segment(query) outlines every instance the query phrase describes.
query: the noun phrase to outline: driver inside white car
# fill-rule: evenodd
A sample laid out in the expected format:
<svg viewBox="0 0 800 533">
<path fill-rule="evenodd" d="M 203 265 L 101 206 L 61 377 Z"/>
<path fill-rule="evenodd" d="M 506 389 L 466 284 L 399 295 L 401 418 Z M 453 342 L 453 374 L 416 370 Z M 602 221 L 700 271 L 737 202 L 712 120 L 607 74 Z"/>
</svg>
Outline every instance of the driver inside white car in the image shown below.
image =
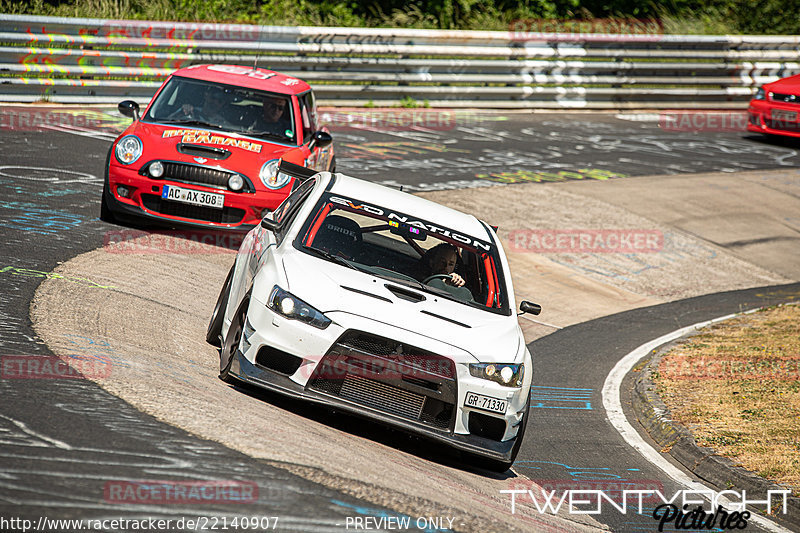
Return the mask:
<svg viewBox="0 0 800 533">
<path fill-rule="evenodd" d="M 426 268 L 425 278 L 438 275 L 442 275 L 441 279 L 448 285 L 457 287 L 461 287 L 465 285 L 465 281 L 455 270 L 458 260 L 458 251 L 454 246 L 447 243 L 440 243 L 427 251 L 421 260 Z"/>
<path fill-rule="evenodd" d="M 456 247 L 447 243 L 440 243 L 426 252 L 421 259 L 425 274 L 423 282 L 431 287 L 443 290 L 464 301 L 474 301 L 473 295 L 470 290 L 466 287 L 466 283 L 462 276 L 454 271 L 459 263 L 459 254 Z"/>
</svg>

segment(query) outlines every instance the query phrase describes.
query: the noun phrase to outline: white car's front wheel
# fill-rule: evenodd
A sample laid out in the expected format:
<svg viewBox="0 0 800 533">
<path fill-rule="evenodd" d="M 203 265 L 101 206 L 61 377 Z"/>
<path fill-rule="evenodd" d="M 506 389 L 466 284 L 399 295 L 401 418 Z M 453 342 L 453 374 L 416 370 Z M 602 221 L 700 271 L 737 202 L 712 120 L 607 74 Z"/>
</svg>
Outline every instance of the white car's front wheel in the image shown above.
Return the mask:
<svg viewBox="0 0 800 533">
<path fill-rule="evenodd" d="M 231 268 L 227 276 L 212 313 L 207 330 L 206 342 L 217 347 L 221 347 L 220 336 L 229 295 L 231 282 L 235 266 L 235 264 Z"/>
<path fill-rule="evenodd" d="M 242 302 L 237 310 L 220 351 L 220 379 L 228 383 L 236 383 L 238 380 L 229 373 L 232 366 L 233 360 L 240 346 L 249 302 L 249 294 Z"/>
</svg>

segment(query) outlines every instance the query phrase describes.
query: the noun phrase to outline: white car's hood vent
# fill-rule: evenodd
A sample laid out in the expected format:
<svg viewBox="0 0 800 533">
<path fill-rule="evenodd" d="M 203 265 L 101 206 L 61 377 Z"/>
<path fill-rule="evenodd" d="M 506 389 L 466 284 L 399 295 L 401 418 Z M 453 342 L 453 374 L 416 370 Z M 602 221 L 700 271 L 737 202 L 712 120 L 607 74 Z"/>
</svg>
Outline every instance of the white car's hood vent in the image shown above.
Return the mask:
<svg viewBox="0 0 800 533">
<path fill-rule="evenodd" d="M 390 299 L 370 292 L 355 288 L 343 285 L 341 285 L 341 288 L 355 293 L 367 296 L 383 301 L 390 303 L 394 302 Z"/>
<path fill-rule="evenodd" d="M 446 317 L 436 313 L 425 310 L 421 310 L 420 312 L 437 318 L 460 326 L 466 328 L 471 328 L 471 326 L 462 322 L 460 322 L 451 318 Z"/>
<path fill-rule="evenodd" d="M 386 283 L 384 286 L 387 289 L 393 294 L 399 298 L 409 301 L 414 302 L 422 302 L 426 300 L 426 297 L 418 291 L 411 290 L 395 285 Z"/>
</svg>

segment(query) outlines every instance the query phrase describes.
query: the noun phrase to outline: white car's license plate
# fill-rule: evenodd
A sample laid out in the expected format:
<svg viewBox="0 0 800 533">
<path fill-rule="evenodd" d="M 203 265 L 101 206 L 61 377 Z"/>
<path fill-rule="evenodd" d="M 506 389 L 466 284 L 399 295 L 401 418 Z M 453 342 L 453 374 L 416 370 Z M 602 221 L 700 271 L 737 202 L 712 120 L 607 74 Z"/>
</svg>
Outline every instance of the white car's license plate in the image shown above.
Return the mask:
<svg viewBox="0 0 800 533">
<path fill-rule="evenodd" d="M 798 116 L 796 111 L 792 111 L 780 110 L 776 109 L 772 111 L 771 116 L 773 120 L 776 120 L 790 122 L 796 122 Z"/>
<path fill-rule="evenodd" d="M 484 410 L 497 413 L 505 414 L 507 406 L 507 400 L 495 398 L 470 392 L 468 392 L 465 399 L 464 405 L 467 407 Z"/>
<path fill-rule="evenodd" d="M 224 207 L 224 194 L 220 194 L 193 190 L 167 185 L 163 185 L 161 198 L 198 206 L 209 207 L 221 209 Z"/>
</svg>

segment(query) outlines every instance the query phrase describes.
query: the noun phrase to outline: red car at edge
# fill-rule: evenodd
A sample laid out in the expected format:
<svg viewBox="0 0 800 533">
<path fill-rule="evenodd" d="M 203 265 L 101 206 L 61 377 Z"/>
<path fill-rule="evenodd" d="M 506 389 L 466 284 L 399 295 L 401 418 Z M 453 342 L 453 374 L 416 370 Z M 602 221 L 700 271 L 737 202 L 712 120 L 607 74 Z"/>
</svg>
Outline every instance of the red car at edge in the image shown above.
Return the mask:
<svg viewBox="0 0 800 533">
<path fill-rule="evenodd" d="M 747 130 L 751 132 L 789 136 L 800 137 L 800 75 L 794 75 L 765 85 L 759 89 L 749 105 Z"/>
<path fill-rule="evenodd" d="M 133 100 L 119 103 L 119 111 L 135 121 L 115 140 L 109 152 L 101 208 L 101 220 L 113 222 L 147 222 L 170 226 L 200 226 L 218 229 L 248 229 L 259 223 L 265 214 L 275 209 L 296 186 L 296 180 L 278 169 L 281 160 L 320 171 L 335 171 L 335 157 L 330 132 L 319 124 L 313 92 L 306 83 L 296 78 L 265 69 L 228 65 L 196 65 L 176 71 L 165 81 L 144 111 Z"/>
</svg>

